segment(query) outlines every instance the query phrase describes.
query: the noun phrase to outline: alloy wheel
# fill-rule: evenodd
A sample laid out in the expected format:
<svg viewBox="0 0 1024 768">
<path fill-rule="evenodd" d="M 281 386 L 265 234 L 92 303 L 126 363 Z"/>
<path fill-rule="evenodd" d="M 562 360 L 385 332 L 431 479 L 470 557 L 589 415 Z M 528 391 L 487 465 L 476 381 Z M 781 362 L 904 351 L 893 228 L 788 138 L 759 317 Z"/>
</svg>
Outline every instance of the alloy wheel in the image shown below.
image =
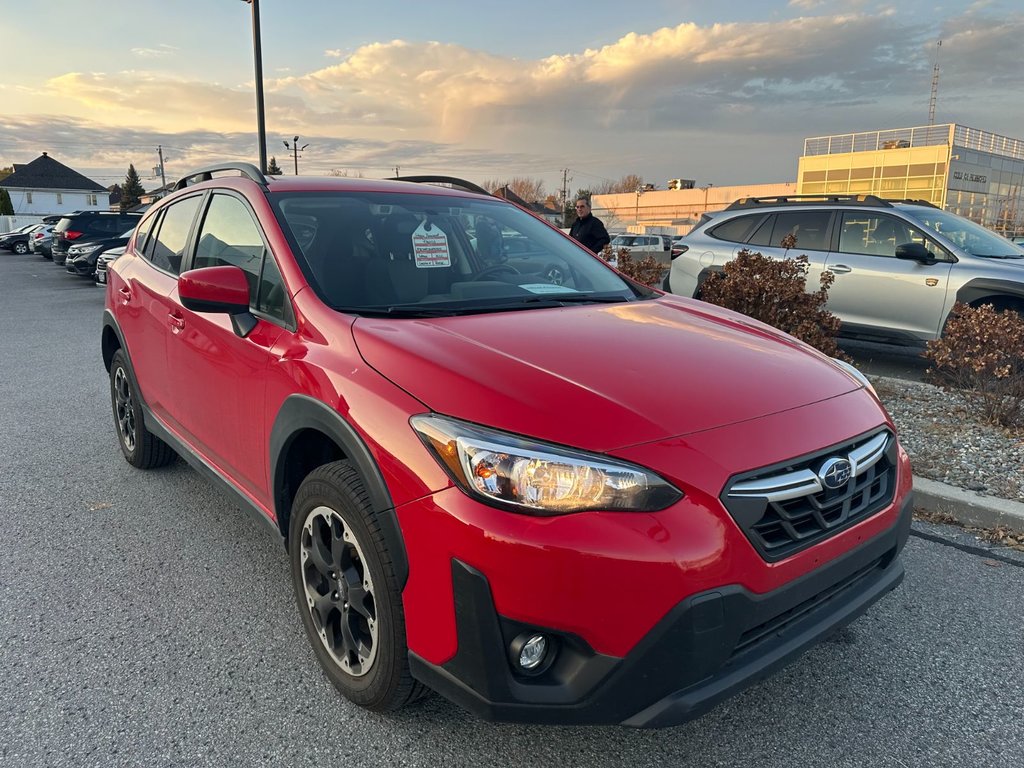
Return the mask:
<svg viewBox="0 0 1024 768">
<path fill-rule="evenodd" d="M 117 368 L 114 378 L 115 413 L 121 438 L 127 451 L 131 452 L 135 450 L 136 440 L 136 428 L 134 406 L 130 384 L 125 368 Z"/>
<path fill-rule="evenodd" d="M 336 511 L 324 506 L 317 506 L 306 518 L 301 537 L 301 572 L 307 606 L 321 642 L 336 664 L 346 673 L 354 677 L 361 677 L 370 671 L 377 656 L 378 644 L 378 625 L 374 588 L 363 551 L 353 529 Z"/>
</svg>

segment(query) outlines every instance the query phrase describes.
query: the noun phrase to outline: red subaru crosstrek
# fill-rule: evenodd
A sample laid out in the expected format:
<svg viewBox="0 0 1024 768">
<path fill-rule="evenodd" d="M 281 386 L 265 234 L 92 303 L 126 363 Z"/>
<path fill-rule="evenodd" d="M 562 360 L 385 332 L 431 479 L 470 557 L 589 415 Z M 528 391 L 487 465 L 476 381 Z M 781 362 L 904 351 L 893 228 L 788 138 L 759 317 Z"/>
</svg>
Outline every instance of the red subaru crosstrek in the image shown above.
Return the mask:
<svg viewBox="0 0 1024 768">
<path fill-rule="evenodd" d="M 329 178 L 267 178 L 249 164 L 230 164 L 195 171 L 143 217 L 124 254 L 110 265 L 102 339 L 117 433 L 125 459 L 138 468 L 160 467 L 179 455 L 270 524 L 287 545 L 300 618 L 328 678 L 355 703 L 379 711 L 396 709 L 430 688 L 486 718 L 518 721 L 666 726 L 693 718 L 851 621 L 903 579 L 899 553 L 910 531 L 911 471 L 890 420 L 863 376 L 792 338 L 740 315 L 634 284 L 552 227 L 512 204 L 479 193 L 433 184 Z"/>
</svg>

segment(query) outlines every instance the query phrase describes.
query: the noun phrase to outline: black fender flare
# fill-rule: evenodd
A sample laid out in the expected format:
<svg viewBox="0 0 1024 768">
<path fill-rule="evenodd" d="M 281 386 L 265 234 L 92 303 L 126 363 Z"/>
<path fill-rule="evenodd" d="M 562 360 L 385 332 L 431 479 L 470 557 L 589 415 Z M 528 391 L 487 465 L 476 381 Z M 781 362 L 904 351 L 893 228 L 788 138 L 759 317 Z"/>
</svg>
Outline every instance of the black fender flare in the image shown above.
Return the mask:
<svg viewBox="0 0 1024 768">
<path fill-rule="evenodd" d="M 956 300 L 968 304 L 972 304 L 978 300 L 988 297 L 1005 297 L 1024 304 L 1024 280 L 1016 281 L 994 278 L 987 278 L 983 277 L 970 280 L 957 291 Z"/>
<path fill-rule="evenodd" d="M 274 421 L 269 440 L 270 463 L 275 511 L 283 537 L 287 538 L 288 505 L 290 501 L 286 487 L 286 456 L 295 438 L 304 430 L 313 429 L 325 435 L 334 442 L 358 471 L 369 496 L 372 508 L 378 520 L 400 584 L 404 587 L 408 574 L 408 562 L 400 527 L 392 498 L 382 474 L 368 447 L 352 426 L 334 409 L 322 402 L 306 395 L 294 394 L 285 400 Z"/>
</svg>

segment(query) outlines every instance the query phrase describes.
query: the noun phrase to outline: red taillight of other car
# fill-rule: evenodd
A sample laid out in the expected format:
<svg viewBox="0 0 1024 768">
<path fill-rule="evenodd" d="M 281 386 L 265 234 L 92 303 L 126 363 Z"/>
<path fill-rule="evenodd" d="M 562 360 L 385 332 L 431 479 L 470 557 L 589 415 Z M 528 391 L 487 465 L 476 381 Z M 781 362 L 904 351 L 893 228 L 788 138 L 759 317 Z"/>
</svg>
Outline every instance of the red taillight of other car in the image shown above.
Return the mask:
<svg viewBox="0 0 1024 768">
<path fill-rule="evenodd" d="M 74 240 L 82 236 L 84 233 L 80 231 L 76 231 L 68 230 L 63 233 L 64 238 L 70 240 Z"/>
</svg>

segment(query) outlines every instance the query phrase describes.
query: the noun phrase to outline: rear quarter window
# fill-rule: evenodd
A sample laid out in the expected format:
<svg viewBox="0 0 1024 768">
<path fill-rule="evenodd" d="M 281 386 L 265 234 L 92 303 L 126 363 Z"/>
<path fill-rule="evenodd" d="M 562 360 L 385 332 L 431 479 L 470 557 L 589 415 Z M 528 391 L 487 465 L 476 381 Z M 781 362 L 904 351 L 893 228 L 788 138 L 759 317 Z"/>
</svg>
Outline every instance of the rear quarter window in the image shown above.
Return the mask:
<svg viewBox="0 0 1024 768">
<path fill-rule="evenodd" d="M 755 225 L 763 219 L 763 214 L 747 216 L 740 216 L 732 219 L 710 229 L 709 234 L 715 238 L 732 242 L 742 243 L 746 242 Z"/>
</svg>

